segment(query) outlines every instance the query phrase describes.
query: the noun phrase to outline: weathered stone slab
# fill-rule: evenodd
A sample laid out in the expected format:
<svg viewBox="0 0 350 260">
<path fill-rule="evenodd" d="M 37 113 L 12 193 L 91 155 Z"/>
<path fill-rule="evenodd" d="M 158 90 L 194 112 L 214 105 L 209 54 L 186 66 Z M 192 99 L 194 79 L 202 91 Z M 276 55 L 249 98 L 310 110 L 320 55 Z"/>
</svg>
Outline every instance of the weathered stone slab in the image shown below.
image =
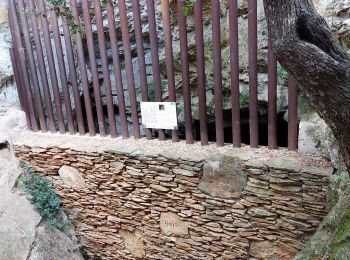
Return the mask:
<svg viewBox="0 0 350 260">
<path fill-rule="evenodd" d="M 85 188 L 86 185 L 84 179 L 81 174 L 79 170 L 75 168 L 68 166 L 62 166 L 59 170 L 58 172 L 62 179 L 65 185 L 72 186 L 70 187 L 80 189 Z"/>
<path fill-rule="evenodd" d="M 216 154 L 209 158 L 203 169 L 203 176 L 200 181 L 198 188 L 202 191 L 211 195 L 212 196 L 222 198 L 239 198 L 247 182 L 247 178 L 246 174 L 243 170 L 243 164 L 241 159 L 237 157 L 231 157 L 220 154 Z"/>
<path fill-rule="evenodd" d="M 293 157 L 289 156 L 283 156 L 275 159 L 269 160 L 268 159 L 265 163 L 267 166 L 273 169 L 289 171 L 290 172 L 300 172 L 300 171 L 302 168 L 302 162 L 301 162 Z"/>
<path fill-rule="evenodd" d="M 146 255 L 145 254 L 143 239 L 143 235 L 141 231 L 137 230 L 135 232 L 131 232 L 124 230 L 120 232 L 122 233 L 121 234 L 124 239 L 125 248 L 129 250 L 132 255 L 136 257 L 142 258 Z"/>
<path fill-rule="evenodd" d="M 162 231 L 166 234 L 183 235 L 187 235 L 188 233 L 188 223 L 181 220 L 179 216 L 177 214 L 170 212 L 166 212 L 168 213 L 161 213 L 160 220 L 160 227 Z"/>
</svg>

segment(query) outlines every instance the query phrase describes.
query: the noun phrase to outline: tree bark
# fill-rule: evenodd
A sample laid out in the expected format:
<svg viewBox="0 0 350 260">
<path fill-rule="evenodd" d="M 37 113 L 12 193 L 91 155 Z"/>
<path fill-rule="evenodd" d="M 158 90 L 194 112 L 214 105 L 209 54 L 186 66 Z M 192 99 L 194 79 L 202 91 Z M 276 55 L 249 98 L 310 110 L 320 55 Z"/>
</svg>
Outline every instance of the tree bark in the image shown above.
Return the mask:
<svg viewBox="0 0 350 260">
<path fill-rule="evenodd" d="M 294 78 L 297 81 L 300 88 L 320 115 L 330 127 L 339 143 L 344 162 L 350 173 L 350 56 L 341 46 L 324 19 L 317 13 L 311 0 L 264 0 L 265 11 L 267 19 L 269 33 L 272 43 L 272 47 L 277 59 L 281 64 Z"/>
</svg>

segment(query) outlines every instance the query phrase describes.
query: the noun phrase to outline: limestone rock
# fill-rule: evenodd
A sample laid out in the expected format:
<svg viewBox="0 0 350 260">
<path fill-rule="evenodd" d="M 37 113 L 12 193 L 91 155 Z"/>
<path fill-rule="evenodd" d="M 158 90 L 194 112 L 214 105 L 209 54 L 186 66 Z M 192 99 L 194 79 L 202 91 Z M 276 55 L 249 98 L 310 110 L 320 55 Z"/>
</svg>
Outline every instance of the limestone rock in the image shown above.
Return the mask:
<svg viewBox="0 0 350 260">
<path fill-rule="evenodd" d="M 44 225 L 37 226 L 36 233 L 36 237 L 28 259 L 29 260 L 36 260 L 59 259 L 82 260 L 84 259 L 77 245 L 77 241 L 74 241 L 75 237 L 73 239 L 66 234 L 59 230 L 55 228 L 48 228 Z"/>
<path fill-rule="evenodd" d="M 85 187 L 86 186 L 85 183 L 84 179 L 82 176 L 81 172 L 77 169 L 76 168 L 64 165 L 64 166 L 61 167 L 58 172 L 62 179 L 64 183 L 65 184 L 72 187 L 72 188 L 81 189 Z"/>
<path fill-rule="evenodd" d="M 178 215 L 174 213 L 170 212 L 166 213 L 162 213 L 160 217 L 160 227 L 162 231 L 166 234 L 185 235 L 187 235 L 189 231 L 188 230 L 188 223 L 182 221 Z"/>
<path fill-rule="evenodd" d="M 242 169 L 243 165 L 241 160 L 237 157 L 230 157 L 223 155 L 216 154 L 209 158 L 203 169 L 203 176 L 199 183 L 198 188 L 202 191 L 216 197 L 223 198 L 239 198 L 242 191 L 246 184 L 246 175 Z"/>
<path fill-rule="evenodd" d="M 0 254 L 1 258 L 19 260 L 26 259 L 29 254 L 31 247 L 35 237 L 36 227 L 41 220 L 41 216 L 35 211 L 32 205 L 25 196 L 14 193 L 12 190 L 16 180 L 20 173 L 19 169 L 17 167 L 17 163 L 13 162 L 7 164 L 7 168 L 0 172 L 0 194 L 1 198 L 0 203 Z"/>
<path fill-rule="evenodd" d="M 137 257 L 142 258 L 145 254 L 142 232 L 138 230 L 137 230 L 134 232 L 122 231 L 121 233 L 124 240 L 125 248 L 129 250 L 133 256 Z"/>
</svg>

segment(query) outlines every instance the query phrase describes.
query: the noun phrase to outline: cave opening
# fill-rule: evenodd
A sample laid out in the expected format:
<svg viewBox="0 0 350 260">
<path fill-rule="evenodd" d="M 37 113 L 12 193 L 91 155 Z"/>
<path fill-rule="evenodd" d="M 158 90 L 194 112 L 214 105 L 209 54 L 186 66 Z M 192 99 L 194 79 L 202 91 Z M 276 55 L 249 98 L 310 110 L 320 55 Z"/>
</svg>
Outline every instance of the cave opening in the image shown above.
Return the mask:
<svg viewBox="0 0 350 260">
<path fill-rule="evenodd" d="M 288 123 L 285 119 L 285 112 L 281 112 L 277 114 L 277 143 L 278 147 L 288 147 Z M 240 111 L 241 123 L 241 143 L 248 145 L 250 144 L 249 111 L 248 109 L 243 109 Z M 259 145 L 264 146 L 268 146 L 268 118 L 266 113 L 259 113 Z M 231 110 L 224 110 L 224 139 L 225 143 L 232 143 L 232 131 L 231 114 Z M 208 119 L 208 137 L 210 142 L 215 142 L 216 140 L 215 121 L 213 117 L 212 119 Z M 194 125 L 194 135 L 196 140 L 200 142 L 200 127 L 199 120 L 195 120 Z"/>
</svg>

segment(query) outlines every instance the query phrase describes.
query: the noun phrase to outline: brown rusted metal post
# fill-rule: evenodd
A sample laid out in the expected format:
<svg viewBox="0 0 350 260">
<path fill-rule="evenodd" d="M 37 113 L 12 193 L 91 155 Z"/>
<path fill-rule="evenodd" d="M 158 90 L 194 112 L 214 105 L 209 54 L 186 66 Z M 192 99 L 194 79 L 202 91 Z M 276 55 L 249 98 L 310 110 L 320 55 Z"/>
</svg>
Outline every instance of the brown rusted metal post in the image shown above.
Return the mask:
<svg viewBox="0 0 350 260">
<path fill-rule="evenodd" d="M 22 80 L 24 89 L 24 97 L 26 98 L 28 109 L 29 119 L 28 126 L 32 128 L 33 131 L 39 131 L 38 126 L 35 114 L 35 112 L 30 85 L 30 81 L 27 70 L 26 65 L 25 55 L 20 32 L 16 11 L 15 2 L 13 1 L 9 1 L 9 21 L 10 27 L 13 43 L 13 47 L 18 51 L 18 55 L 16 56 L 20 71 L 22 76 Z"/>
<path fill-rule="evenodd" d="M 136 44 L 138 60 L 138 64 L 139 76 L 141 88 L 142 101 L 145 102 L 149 101 L 148 91 L 147 76 L 145 61 L 145 56 L 144 58 L 145 53 L 143 43 L 142 33 L 142 29 L 140 13 L 140 7 L 139 0 L 132 0 L 132 8 L 134 21 L 135 33 Z M 146 138 L 149 140 L 153 139 L 152 138 L 152 130 L 147 128 L 145 130 Z"/>
<path fill-rule="evenodd" d="M 104 116 L 101 97 L 100 86 L 99 81 L 98 70 L 96 60 L 96 55 L 93 36 L 92 32 L 91 19 L 89 11 L 89 1 L 82 1 L 83 9 L 84 29 L 86 36 L 87 43 L 89 56 L 89 61 L 91 69 L 93 84 L 94 94 L 95 98 L 95 102 L 97 113 L 98 123 L 101 137 L 106 135 L 105 129 Z"/>
<path fill-rule="evenodd" d="M 231 80 L 231 93 L 232 115 L 232 133 L 233 147 L 241 147 L 241 137 L 240 114 L 240 91 L 239 84 L 240 86 L 239 77 L 239 51 L 238 36 L 239 38 L 238 29 L 238 7 L 237 0 L 229 0 L 229 22 L 230 44 L 230 58 Z"/>
<path fill-rule="evenodd" d="M 147 0 L 147 14 L 149 26 L 150 43 L 151 47 L 153 77 L 154 83 L 153 81 L 155 96 L 155 101 L 160 102 L 162 101 L 161 84 L 160 72 L 159 61 L 158 47 L 156 26 L 155 13 L 154 0 Z M 165 140 L 165 134 L 164 130 L 160 129 L 158 131 L 159 139 L 161 140 Z"/>
<path fill-rule="evenodd" d="M 199 111 L 200 131 L 201 145 L 208 145 L 208 133 L 207 118 L 206 95 L 206 82 L 205 71 L 204 48 L 203 29 L 202 6 L 202 0 L 196 0 L 194 7 L 194 21 L 195 31 L 196 53 L 197 68 L 198 82 L 198 89 L 199 107 Z"/>
<path fill-rule="evenodd" d="M 70 134 L 75 134 L 76 132 L 74 127 L 74 123 L 72 113 L 72 108 L 70 99 L 70 95 L 68 87 L 66 70 L 65 65 L 62 47 L 61 38 L 61 34 L 59 28 L 56 11 L 52 10 L 50 14 L 51 18 L 52 31 L 54 36 L 55 45 L 59 70 L 60 77 L 61 81 L 61 85 L 65 107 L 66 114 L 68 125 L 68 129 Z"/>
<path fill-rule="evenodd" d="M 129 36 L 128 23 L 127 13 L 126 9 L 125 0 L 118 0 L 119 13 L 122 33 L 124 51 L 126 70 L 127 72 L 128 86 L 130 101 L 132 120 L 134 138 L 137 139 L 141 138 L 138 114 L 136 95 L 134 78 L 134 74 L 132 60 L 130 44 Z"/>
<path fill-rule="evenodd" d="M 33 96 L 33 102 L 35 102 L 36 112 L 37 110 L 40 126 L 41 131 L 47 132 L 46 122 L 44 113 L 42 100 L 39 82 L 38 80 L 32 46 L 28 25 L 28 21 L 26 16 L 24 10 L 26 10 L 24 5 L 23 0 L 18 0 L 18 7 L 20 11 L 19 14 L 21 25 L 27 55 L 28 59 L 28 66 L 30 70 L 30 77 L 32 81 L 33 85 L 33 91 L 35 96 Z"/>
<path fill-rule="evenodd" d="M 111 45 L 113 61 L 114 73 L 115 77 L 116 87 L 118 102 L 119 113 L 121 125 L 121 132 L 124 139 L 129 137 L 127 121 L 126 114 L 124 94 L 122 77 L 121 72 L 119 55 L 119 51 L 116 31 L 116 27 L 113 4 L 109 2 L 106 7 L 107 11 L 107 15 L 109 24 L 109 30 Z"/>
<path fill-rule="evenodd" d="M 258 113 L 258 90 L 257 67 L 257 4 L 256 0 L 248 0 L 248 28 L 249 62 L 249 109 L 250 131 L 250 146 L 253 148 L 257 148 L 259 144 Z"/>
<path fill-rule="evenodd" d="M 105 91 L 107 104 L 108 116 L 110 128 L 110 133 L 112 138 L 115 138 L 117 136 L 116 123 L 115 117 L 113 100 L 111 82 L 109 72 L 109 68 L 107 58 L 107 53 L 104 32 L 103 19 L 102 15 L 101 4 L 100 0 L 94 0 L 95 15 L 96 21 L 97 30 L 101 61 L 102 62 L 103 76 Z"/>
<path fill-rule="evenodd" d="M 214 89 L 215 111 L 216 137 L 216 142 L 218 146 L 224 146 L 224 131 L 223 116 L 222 93 L 222 81 L 221 58 L 221 47 L 220 24 L 220 4 L 219 0 L 211 0 L 212 29 L 213 43 L 213 52 L 214 74 Z"/>
<path fill-rule="evenodd" d="M 272 51 L 270 42 L 269 40 L 268 51 L 268 145 L 269 149 L 277 149 L 277 62 Z"/>
<path fill-rule="evenodd" d="M 67 55 L 67 58 L 69 70 L 69 76 L 71 81 L 74 100 L 78 129 L 80 135 L 85 135 L 86 131 L 85 131 L 83 114 L 82 109 L 80 98 L 80 94 L 79 90 L 77 77 L 76 72 L 76 68 L 74 60 L 74 56 L 72 47 L 71 34 L 69 28 L 65 19 L 62 19 L 62 24 L 64 36 Z"/>
<path fill-rule="evenodd" d="M 81 27 L 78 13 L 76 0 L 71 0 L 72 15 L 73 17 L 74 22 L 78 27 L 77 31 L 76 32 L 76 40 L 78 56 L 80 70 L 81 78 L 83 89 L 84 100 L 85 110 L 87 118 L 89 134 L 90 136 L 94 136 L 96 133 L 93 116 L 92 109 L 91 99 L 89 89 L 89 85 L 88 80 L 85 60 L 84 49 L 82 41 L 81 34 L 82 27 Z"/>
<path fill-rule="evenodd" d="M 297 114 L 298 94 L 298 86 L 296 82 L 292 77 L 293 76 L 289 75 L 288 84 L 288 150 L 290 151 L 294 151 L 298 149 L 298 118 Z"/>
<path fill-rule="evenodd" d="M 36 51 L 37 56 L 37 60 L 40 74 L 40 79 L 44 93 L 45 100 L 46 110 L 48 117 L 50 132 L 56 133 L 56 125 L 55 120 L 51 98 L 50 90 L 48 80 L 48 76 L 46 70 L 44 57 L 43 52 L 43 48 L 39 32 L 39 28 L 38 24 L 34 5 L 32 0 L 28 0 L 28 15 L 30 15 L 31 23 L 31 28 L 34 39 L 34 43 Z"/>
<path fill-rule="evenodd" d="M 66 132 L 64 119 L 61 102 L 60 95 L 55 64 L 54 59 L 52 46 L 51 42 L 51 38 L 47 16 L 45 4 L 44 0 L 39 0 L 39 15 L 41 19 L 41 25 L 44 36 L 44 40 L 46 48 L 46 52 L 48 63 L 49 70 L 50 74 L 50 80 L 51 80 L 54 97 L 56 111 L 58 120 L 58 124 L 60 133 L 64 133 Z"/>
<path fill-rule="evenodd" d="M 161 5 L 163 22 L 164 38 L 164 42 L 166 58 L 167 75 L 168 83 L 169 102 L 176 102 L 176 97 L 175 80 L 173 60 L 172 43 L 172 37 L 170 21 L 170 13 L 169 0 L 161 0 Z M 179 135 L 177 130 L 172 130 L 172 141 L 174 142 L 178 142 L 179 140 Z"/>
</svg>

